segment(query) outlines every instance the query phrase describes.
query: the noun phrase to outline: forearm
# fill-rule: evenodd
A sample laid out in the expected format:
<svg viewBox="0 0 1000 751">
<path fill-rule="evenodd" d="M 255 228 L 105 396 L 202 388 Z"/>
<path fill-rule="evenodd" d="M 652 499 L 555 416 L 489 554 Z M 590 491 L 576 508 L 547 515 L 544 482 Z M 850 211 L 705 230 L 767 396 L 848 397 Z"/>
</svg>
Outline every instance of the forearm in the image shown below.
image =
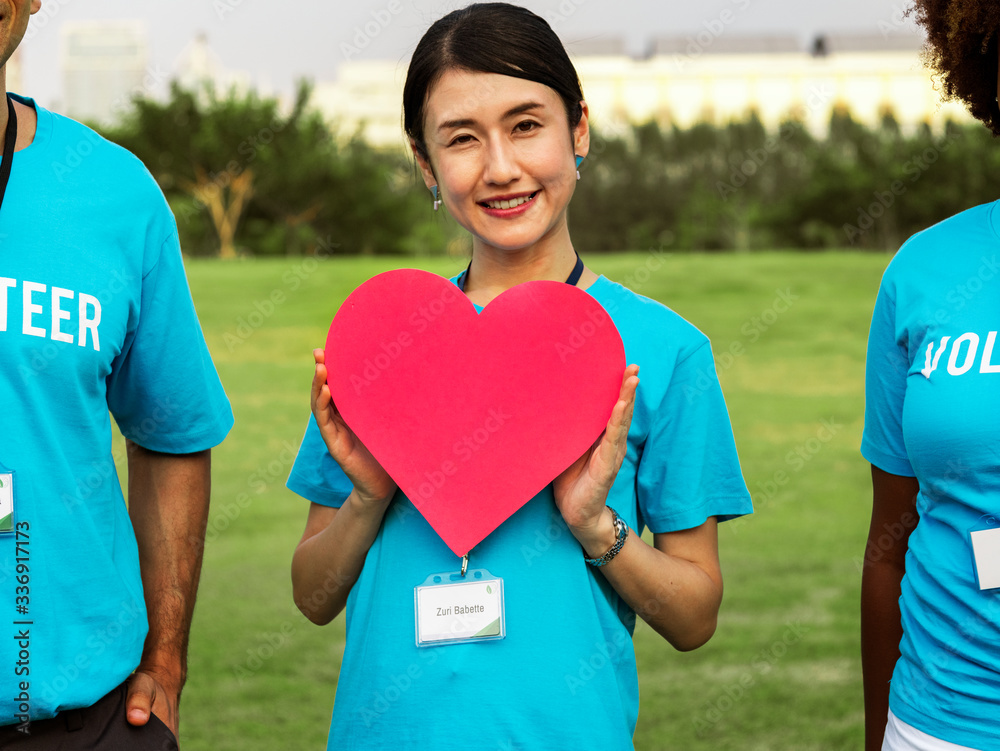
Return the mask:
<svg viewBox="0 0 1000 751">
<path fill-rule="evenodd" d="M 909 537 L 918 524 L 919 516 L 916 505 L 919 483 L 915 478 L 890 474 L 872 465 L 873 509 L 864 558 L 861 605 L 861 649 L 865 705 L 866 751 L 877 751 L 881 748 L 888 712 L 889 685 L 894 667 L 900 656 L 899 645 L 903 633 L 898 605 L 905 568 Z"/>
<path fill-rule="evenodd" d="M 304 538 L 295 550 L 292 563 L 293 597 L 298 608 L 312 622 L 323 625 L 333 620 L 344 608 L 351 589 L 360 575 L 368 552 L 380 528 L 388 503 L 376 505 L 362 503 L 354 490 L 340 508 L 325 510 L 320 518 L 322 527 L 313 534 Z"/>
<path fill-rule="evenodd" d="M 902 634 L 898 601 L 903 570 L 891 563 L 866 560 L 862 577 L 861 608 L 861 651 L 863 674 L 865 717 L 865 750 L 876 751 L 881 749 L 888 711 L 890 681 L 894 667 L 900 655 L 899 644 Z"/>
<path fill-rule="evenodd" d="M 658 547 L 650 546 L 630 528 L 625 545 L 612 561 L 599 569 L 601 573 L 629 606 L 676 649 L 686 651 L 702 646 L 714 633 L 722 597 L 721 572 L 714 566 L 709 567 L 711 573 L 699 564 L 660 549 L 660 540 L 666 540 L 667 535 L 658 536 Z M 600 557 L 615 540 L 612 526 L 609 531 L 584 538 L 581 543 L 588 557 Z M 713 518 L 700 528 L 672 534 L 716 538 L 715 522 Z"/>
<path fill-rule="evenodd" d="M 201 567 L 210 496 L 210 451 L 184 455 L 169 455 L 150 451 L 128 441 L 129 491 L 129 512 L 137 541 L 149 628 L 140 665 L 143 670 L 153 670 L 165 687 L 179 694 L 186 678 L 188 640 Z"/>
</svg>

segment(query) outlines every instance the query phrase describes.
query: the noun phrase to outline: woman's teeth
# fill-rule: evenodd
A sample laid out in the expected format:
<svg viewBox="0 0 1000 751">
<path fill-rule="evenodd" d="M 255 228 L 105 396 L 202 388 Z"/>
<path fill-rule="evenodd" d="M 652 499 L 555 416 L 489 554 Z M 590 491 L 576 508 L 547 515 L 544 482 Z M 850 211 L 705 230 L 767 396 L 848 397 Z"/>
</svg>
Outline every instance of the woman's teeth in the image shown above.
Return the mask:
<svg viewBox="0 0 1000 751">
<path fill-rule="evenodd" d="M 523 204 L 531 200 L 536 196 L 537 192 L 535 192 L 527 196 L 506 200 L 484 202 L 485 205 L 492 209 L 505 209 L 514 208 Z"/>
</svg>

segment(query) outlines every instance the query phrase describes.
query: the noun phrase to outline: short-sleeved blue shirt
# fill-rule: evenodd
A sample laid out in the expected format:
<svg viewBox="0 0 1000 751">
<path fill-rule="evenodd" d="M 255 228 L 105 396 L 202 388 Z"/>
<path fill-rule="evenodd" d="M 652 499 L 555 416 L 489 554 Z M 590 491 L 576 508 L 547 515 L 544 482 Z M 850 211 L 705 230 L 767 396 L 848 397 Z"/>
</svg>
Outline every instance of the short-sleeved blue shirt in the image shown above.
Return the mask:
<svg viewBox="0 0 1000 751">
<path fill-rule="evenodd" d="M 88 706 L 122 682 L 137 667 L 148 628 L 136 542 L 111 454 L 111 412 L 123 434 L 148 450 L 185 454 L 210 448 L 223 440 L 233 423 L 232 413 L 202 336 L 185 278 L 174 219 L 154 180 L 137 159 L 80 124 L 35 106 L 38 122 L 33 143 L 16 155 L 0 218 L 0 475 L 13 474 L 14 530 L 0 533 L 0 610 L 8 633 L 0 650 L 3 671 L 0 725 L 50 717 L 60 710 Z"/>
<path fill-rule="evenodd" d="M 581 549 L 562 520 L 548 486 L 472 550 L 470 567 L 486 569 L 504 580 L 507 636 L 501 641 L 417 649 L 414 637 L 414 590 L 428 575 L 457 570 L 458 560 L 401 492 L 395 497 L 347 603 L 347 642 L 339 680 L 328 749 L 453 749 L 630 748 L 639 706 L 636 667 L 631 638 L 636 616 L 597 570 L 585 564 Z M 607 501 L 633 529 L 669 532 L 696 527 L 714 515 L 719 521 L 752 512 L 708 339 L 670 309 L 601 277 L 587 291 L 608 311 L 622 335 L 628 363 L 640 364 L 640 380 L 626 457 Z M 327 450 L 311 419 L 287 486 L 311 501 L 331 506 L 341 505 L 352 487 Z"/>
<path fill-rule="evenodd" d="M 981 749 L 1000 749 L 1000 730 L 996 714 L 1000 698 L 1000 590 L 978 590 L 969 532 L 984 523 L 984 515 L 1000 514 L 1000 266 L 1000 204 L 994 203 L 967 210 L 912 237 L 900 250 L 886 270 L 876 302 L 868 344 L 865 426 L 861 450 L 865 458 L 885 472 L 919 479 L 918 524 L 909 539 L 900 602 L 903 636 L 890 690 L 890 708 L 901 720 L 941 740 Z"/>
</svg>

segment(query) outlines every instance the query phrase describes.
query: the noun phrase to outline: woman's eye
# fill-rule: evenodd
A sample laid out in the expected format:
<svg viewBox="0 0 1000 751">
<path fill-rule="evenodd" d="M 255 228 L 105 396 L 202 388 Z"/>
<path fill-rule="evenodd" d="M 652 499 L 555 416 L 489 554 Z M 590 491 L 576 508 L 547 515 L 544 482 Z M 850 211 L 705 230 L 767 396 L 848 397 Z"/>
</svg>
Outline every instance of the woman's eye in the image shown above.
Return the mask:
<svg viewBox="0 0 1000 751">
<path fill-rule="evenodd" d="M 515 130 L 519 132 L 529 132 L 537 127 L 537 123 L 530 121 L 523 121 L 516 126 Z"/>
<path fill-rule="evenodd" d="M 460 145 L 468 143 L 472 140 L 472 135 L 460 135 L 453 139 L 449 146 L 456 145 Z"/>
</svg>

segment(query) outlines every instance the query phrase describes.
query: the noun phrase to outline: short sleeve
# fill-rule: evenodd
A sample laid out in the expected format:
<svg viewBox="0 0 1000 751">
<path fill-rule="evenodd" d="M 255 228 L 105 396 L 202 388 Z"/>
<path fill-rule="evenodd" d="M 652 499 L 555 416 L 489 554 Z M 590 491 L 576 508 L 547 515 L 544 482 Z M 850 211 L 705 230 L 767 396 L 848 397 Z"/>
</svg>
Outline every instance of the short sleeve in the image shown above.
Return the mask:
<svg viewBox="0 0 1000 751">
<path fill-rule="evenodd" d="M 330 454 L 322 438 L 314 417 L 310 416 L 306 431 L 286 484 L 289 489 L 308 500 L 322 505 L 340 508 L 354 487 Z"/>
<path fill-rule="evenodd" d="M 124 436 L 147 449 L 168 453 L 194 453 L 220 444 L 233 425 L 233 413 L 209 353 L 196 314 L 184 271 L 177 236 L 174 231 L 159 249 L 158 258 L 141 280 L 139 312 L 135 328 L 113 364 L 108 381 L 108 406 Z"/>
<path fill-rule="evenodd" d="M 902 416 L 909 362 L 907 343 L 899 340 L 896 331 L 896 306 L 887 281 L 883 278 L 874 309 L 867 347 L 865 389 L 865 418 L 861 449 L 862 455 L 873 465 L 892 474 L 911 477 L 915 475 L 905 449 L 902 427 Z"/>
<path fill-rule="evenodd" d="M 752 503 L 741 471 L 730 420 L 716 372 L 710 345 L 707 341 L 676 365 L 660 406 L 653 418 L 638 465 L 636 479 L 639 509 L 646 524 L 654 534 L 696 528 L 713 515 L 722 521 L 753 512 Z"/>
</svg>

